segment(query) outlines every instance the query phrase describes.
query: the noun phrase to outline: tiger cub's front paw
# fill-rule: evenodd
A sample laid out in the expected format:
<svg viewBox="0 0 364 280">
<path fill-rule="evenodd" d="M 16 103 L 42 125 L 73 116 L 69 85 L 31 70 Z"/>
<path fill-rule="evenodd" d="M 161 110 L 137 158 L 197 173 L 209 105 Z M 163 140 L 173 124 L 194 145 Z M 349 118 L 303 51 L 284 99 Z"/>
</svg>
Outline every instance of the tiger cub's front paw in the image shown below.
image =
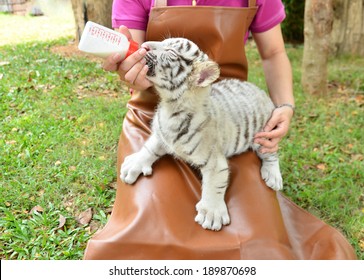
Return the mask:
<svg viewBox="0 0 364 280">
<path fill-rule="evenodd" d="M 151 164 L 147 161 L 146 161 L 144 156 L 139 152 L 131 155 L 127 156 L 121 166 L 120 175 L 121 180 L 126 183 L 129 184 L 133 184 L 137 179 L 139 175 L 143 173 L 144 177 L 152 174 L 152 168 Z"/>
<path fill-rule="evenodd" d="M 228 225 L 230 222 L 230 218 L 228 212 L 227 207 L 224 201 L 222 201 L 216 204 L 212 204 L 205 201 L 202 198 L 201 201 L 196 205 L 196 209 L 198 213 L 196 217 L 195 216 L 195 221 L 201 225 L 204 229 L 208 229 L 218 231 L 222 228 L 223 225 Z"/>
</svg>

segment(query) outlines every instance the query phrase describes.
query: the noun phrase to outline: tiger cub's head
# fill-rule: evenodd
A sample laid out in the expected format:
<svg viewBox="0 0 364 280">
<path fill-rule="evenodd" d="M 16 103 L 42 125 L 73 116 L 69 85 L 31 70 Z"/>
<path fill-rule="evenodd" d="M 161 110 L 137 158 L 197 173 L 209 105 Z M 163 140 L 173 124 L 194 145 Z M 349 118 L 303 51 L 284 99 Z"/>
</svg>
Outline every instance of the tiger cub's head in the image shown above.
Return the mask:
<svg viewBox="0 0 364 280">
<path fill-rule="evenodd" d="M 218 78 L 220 73 L 218 64 L 210 60 L 206 54 L 200 50 L 196 44 L 189 40 L 184 38 L 170 38 L 161 42 L 147 41 L 142 46 L 147 50 L 146 59 L 149 70 L 146 77 L 152 82 L 158 91 L 169 92 L 172 96 L 169 98 L 176 98 L 181 95 L 184 91 L 200 87 L 206 87 L 213 83 Z"/>
</svg>

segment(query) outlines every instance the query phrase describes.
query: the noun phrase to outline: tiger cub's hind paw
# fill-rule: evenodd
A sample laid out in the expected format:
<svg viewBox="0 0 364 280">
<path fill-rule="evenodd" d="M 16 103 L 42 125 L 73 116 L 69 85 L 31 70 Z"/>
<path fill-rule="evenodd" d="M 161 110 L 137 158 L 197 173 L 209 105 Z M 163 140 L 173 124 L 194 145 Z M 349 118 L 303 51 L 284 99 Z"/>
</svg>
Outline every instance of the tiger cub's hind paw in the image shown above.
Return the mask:
<svg viewBox="0 0 364 280">
<path fill-rule="evenodd" d="M 267 186 L 271 188 L 276 191 L 279 191 L 283 189 L 283 180 L 281 174 L 280 169 L 278 164 L 264 163 L 263 161 L 263 164 L 261 168 L 261 175 L 264 181 L 266 182 Z"/>
</svg>

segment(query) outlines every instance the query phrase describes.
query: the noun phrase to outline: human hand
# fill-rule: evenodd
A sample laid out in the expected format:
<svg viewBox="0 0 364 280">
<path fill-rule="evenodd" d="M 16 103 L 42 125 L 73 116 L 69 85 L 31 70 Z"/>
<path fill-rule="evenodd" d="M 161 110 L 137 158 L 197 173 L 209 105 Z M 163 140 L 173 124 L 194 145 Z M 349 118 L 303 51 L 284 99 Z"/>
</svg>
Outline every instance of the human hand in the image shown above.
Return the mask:
<svg viewBox="0 0 364 280">
<path fill-rule="evenodd" d="M 263 153 L 273 153 L 278 151 L 279 147 L 278 145 L 282 138 L 287 134 L 294 111 L 290 107 L 285 106 L 276 108 L 273 112 L 271 117 L 265 126 L 262 132 L 258 132 L 254 137 L 254 143 L 261 145 L 260 152 Z"/>
<path fill-rule="evenodd" d="M 103 69 L 107 71 L 116 71 L 118 74 L 121 80 L 125 81 L 129 86 L 136 90 L 144 90 L 152 86 L 152 84 L 148 79 L 147 81 L 146 75 L 148 70 L 148 66 L 146 65 L 146 61 L 144 57 L 147 51 L 143 48 L 140 48 L 138 51 L 132 54 L 123 60 L 120 54 L 114 54 L 107 57 L 103 64 Z M 119 32 L 126 36 L 129 40 L 133 38 L 128 28 L 124 26 L 119 27 Z"/>
</svg>

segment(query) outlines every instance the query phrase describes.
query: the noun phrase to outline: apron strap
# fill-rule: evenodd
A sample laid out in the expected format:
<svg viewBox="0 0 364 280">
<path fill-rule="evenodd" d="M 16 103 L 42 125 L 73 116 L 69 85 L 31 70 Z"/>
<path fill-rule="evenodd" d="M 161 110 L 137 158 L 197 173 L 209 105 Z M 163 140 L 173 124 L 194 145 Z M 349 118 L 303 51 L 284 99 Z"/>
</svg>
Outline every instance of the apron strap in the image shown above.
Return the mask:
<svg viewBox="0 0 364 280">
<path fill-rule="evenodd" d="M 256 0 L 249 0 L 249 7 L 256 7 Z"/>
<path fill-rule="evenodd" d="M 157 7 L 168 6 L 167 4 L 167 0 L 155 0 L 155 5 L 153 6 Z M 191 3 L 192 6 L 196 6 L 196 0 L 192 0 Z"/>
<path fill-rule="evenodd" d="M 155 0 L 154 7 L 163 7 L 167 6 L 167 0 Z"/>
<path fill-rule="evenodd" d="M 155 2 L 154 6 L 157 7 L 167 6 L 167 0 L 155 0 Z M 256 7 L 256 0 L 249 0 L 249 7 Z M 195 0 L 194 2 L 193 0 L 192 3 L 196 4 Z"/>
</svg>

